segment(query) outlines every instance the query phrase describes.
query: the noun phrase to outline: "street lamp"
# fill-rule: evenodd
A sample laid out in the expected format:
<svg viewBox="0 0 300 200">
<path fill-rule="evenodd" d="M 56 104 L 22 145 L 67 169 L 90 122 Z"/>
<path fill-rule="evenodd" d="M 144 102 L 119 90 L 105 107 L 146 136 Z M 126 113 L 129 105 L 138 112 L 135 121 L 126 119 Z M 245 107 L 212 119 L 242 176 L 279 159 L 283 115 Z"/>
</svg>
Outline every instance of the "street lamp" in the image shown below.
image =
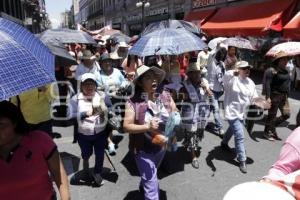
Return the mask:
<svg viewBox="0 0 300 200">
<path fill-rule="evenodd" d="M 145 8 L 146 8 L 150 6 L 150 4 L 147 0 L 144 0 L 140 1 L 136 3 L 136 7 L 142 7 L 142 30 L 144 30 L 145 26 L 145 19 L 144 21 L 145 13 Z"/>
</svg>

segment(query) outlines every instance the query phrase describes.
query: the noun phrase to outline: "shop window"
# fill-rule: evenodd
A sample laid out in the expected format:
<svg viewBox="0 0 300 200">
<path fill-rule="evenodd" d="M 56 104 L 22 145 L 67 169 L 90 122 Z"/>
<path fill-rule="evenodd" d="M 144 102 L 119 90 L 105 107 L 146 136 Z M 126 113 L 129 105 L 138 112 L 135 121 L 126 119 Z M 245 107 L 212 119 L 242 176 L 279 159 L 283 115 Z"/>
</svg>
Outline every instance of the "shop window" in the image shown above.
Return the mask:
<svg viewBox="0 0 300 200">
<path fill-rule="evenodd" d="M 4 12 L 8 14 L 12 14 L 10 12 L 9 4 L 9 0 L 4 0 Z"/>
<path fill-rule="evenodd" d="M 184 18 L 184 12 L 180 13 L 176 13 L 175 15 L 175 19 L 178 20 L 183 20 Z"/>
<path fill-rule="evenodd" d="M 4 12 L 4 3 L 5 2 L 1 1 L 0 6 L 0 12 Z"/>
</svg>

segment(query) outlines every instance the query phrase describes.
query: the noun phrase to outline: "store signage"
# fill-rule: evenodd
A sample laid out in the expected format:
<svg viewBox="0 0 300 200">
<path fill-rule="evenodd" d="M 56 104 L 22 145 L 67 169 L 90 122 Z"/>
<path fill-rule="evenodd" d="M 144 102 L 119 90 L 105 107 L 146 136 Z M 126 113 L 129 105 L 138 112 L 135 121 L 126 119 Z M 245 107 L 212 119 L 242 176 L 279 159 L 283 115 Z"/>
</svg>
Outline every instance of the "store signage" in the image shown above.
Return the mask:
<svg viewBox="0 0 300 200">
<path fill-rule="evenodd" d="M 151 11 L 145 13 L 145 17 L 151 16 L 162 15 L 168 14 L 168 7 L 164 7 L 156 9 L 149 10 Z M 142 14 L 140 13 L 138 14 L 136 14 L 127 16 L 127 21 L 134 21 L 141 20 L 142 18 Z"/>
<path fill-rule="evenodd" d="M 148 15 L 145 16 L 150 16 L 161 15 L 169 13 L 168 12 L 168 7 L 161 7 L 163 8 L 154 9 L 149 11 Z"/>
<path fill-rule="evenodd" d="M 210 6 L 213 6 L 224 3 L 227 1 L 225 0 L 194 0 L 193 3 L 193 8 L 198 8 Z"/>
</svg>

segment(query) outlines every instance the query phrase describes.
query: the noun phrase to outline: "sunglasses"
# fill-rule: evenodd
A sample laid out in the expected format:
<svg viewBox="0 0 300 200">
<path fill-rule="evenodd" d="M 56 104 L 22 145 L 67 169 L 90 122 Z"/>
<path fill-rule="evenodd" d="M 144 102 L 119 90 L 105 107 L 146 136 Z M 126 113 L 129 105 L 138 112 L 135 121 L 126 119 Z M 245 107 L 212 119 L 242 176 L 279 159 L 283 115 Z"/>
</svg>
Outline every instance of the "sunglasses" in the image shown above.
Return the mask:
<svg viewBox="0 0 300 200">
<path fill-rule="evenodd" d="M 250 70 L 252 68 L 248 67 L 244 67 L 246 68 L 239 68 L 242 70 Z"/>
</svg>

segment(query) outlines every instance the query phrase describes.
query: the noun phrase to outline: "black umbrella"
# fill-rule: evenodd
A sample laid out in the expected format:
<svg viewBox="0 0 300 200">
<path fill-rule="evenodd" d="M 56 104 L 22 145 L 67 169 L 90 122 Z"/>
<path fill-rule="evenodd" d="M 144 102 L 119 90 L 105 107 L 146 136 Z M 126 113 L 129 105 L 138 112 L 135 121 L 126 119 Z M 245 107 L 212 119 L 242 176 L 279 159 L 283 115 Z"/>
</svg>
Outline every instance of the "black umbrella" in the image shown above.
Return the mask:
<svg viewBox="0 0 300 200">
<path fill-rule="evenodd" d="M 61 29 L 49 29 L 41 33 L 40 36 L 41 40 L 45 42 L 55 43 L 59 42 L 60 43 L 77 43 L 92 44 L 96 44 L 96 43 L 92 36 L 85 32 L 81 31 L 64 28 L 59 28 Z"/>
<path fill-rule="evenodd" d="M 55 66 L 59 66 L 63 67 L 67 66 L 76 65 L 78 64 L 75 58 L 73 58 L 65 48 L 63 44 L 56 42 L 45 41 L 45 39 L 41 37 L 41 34 L 36 34 L 36 35 L 50 50 L 55 56 Z"/>
<path fill-rule="evenodd" d="M 165 20 L 157 22 L 152 23 L 146 27 L 144 31 L 143 30 L 142 35 L 145 35 L 154 31 L 167 28 L 175 29 L 179 29 L 181 28 L 193 33 L 197 35 L 201 35 L 201 31 L 199 27 L 192 23 L 187 21 L 181 20 L 172 20 L 168 19 L 170 20 Z"/>
<path fill-rule="evenodd" d="M 74 65 L 78 65 L 78 64 L 75 58 L 71 56 L 67 50 L 62 46 L 59 46 L 50 44 L 46 44 L 51 51 L 55 56 L 55 66 L 60 66 L 62 67 Z"/>
</svg>

